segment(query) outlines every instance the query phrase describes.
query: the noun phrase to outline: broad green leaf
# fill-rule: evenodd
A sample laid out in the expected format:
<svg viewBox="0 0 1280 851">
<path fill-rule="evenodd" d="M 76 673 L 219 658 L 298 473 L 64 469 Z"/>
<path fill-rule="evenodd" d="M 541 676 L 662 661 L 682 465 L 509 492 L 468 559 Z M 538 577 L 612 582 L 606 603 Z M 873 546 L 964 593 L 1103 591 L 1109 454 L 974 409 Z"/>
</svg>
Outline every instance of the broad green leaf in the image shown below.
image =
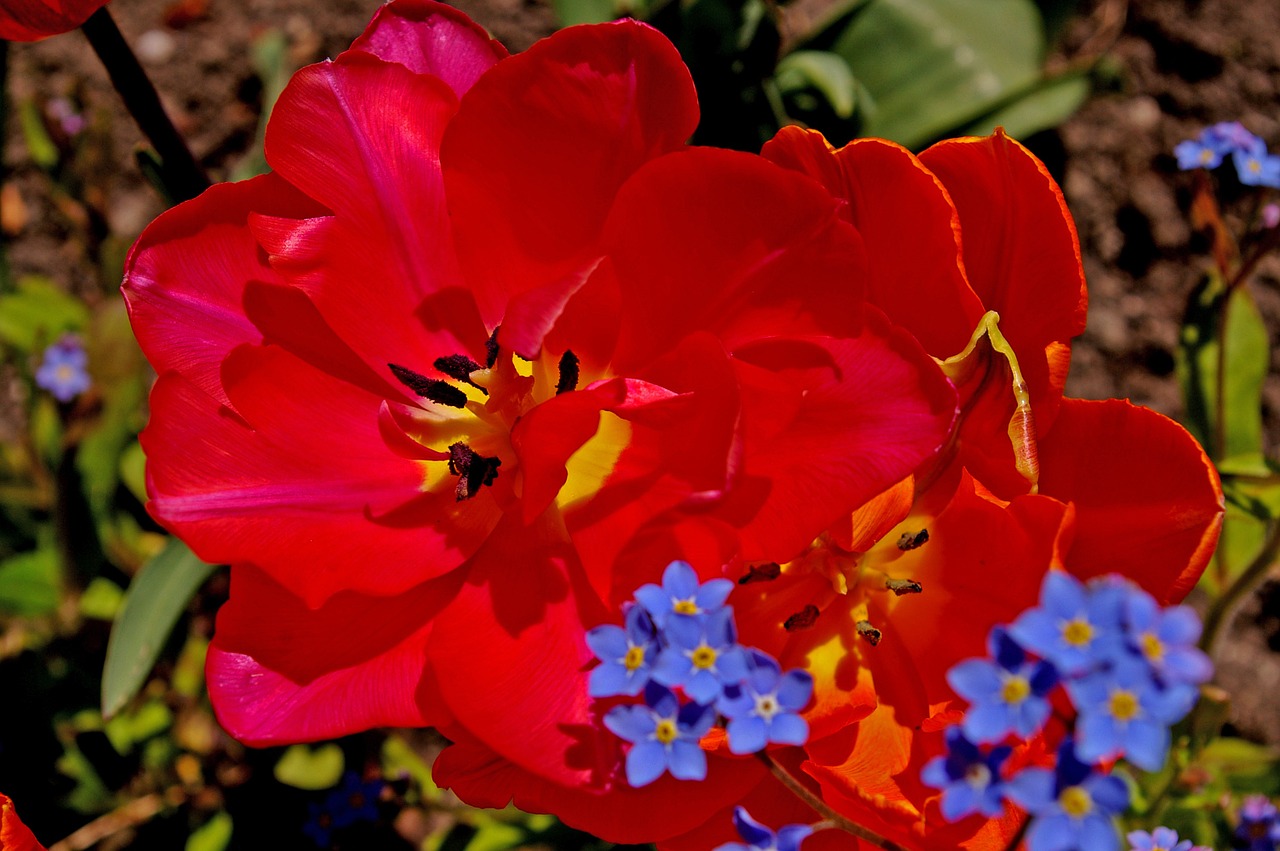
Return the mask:
<svg viewBox="0 0 1280 851">
<path fill-rule="evenodd" d="M 162 734 L 171 727 L 174 719 L 171 711 L 161 699 L 151 699 L 132 711 L 119 714 L 105 723 L 104 731 L 115 749 L 122 754 L 130 753 L 137 744 Z"/>
<path fill-rule="evenodd" d="M 153 667 L 173 627 L 196 591 L 214 568 L 202 562 L 179 540 L 173 538 L 161 553 L 147 563 L 134 578 L 127 592 L 124 603 L 110 635 L 102 679 L 102 710 L 104 716 L 111 717 L 136 694 Z"/>
<path fill-rule="evenodd" d="M 1280 750 L 1274 746 L 1258 744 L 1234 737 L 1222 737 L 1207 745 L 1198 762 L 1213 775 L 1225 778 L 1232 791 L 1241 794 L 1263 794 L 1269 796 L 1280 794 Z"/>
<path fill-rule="evenodd" d="M 507 851 L 521 845 L 527 832 L 516 825 L 499 821 L 490 821 L 479 826 L 476 832 L 466 846 L 466 851 Z"/>
<path fill-rule="evenodd" d="M 233 833 L 233 821 L 231 816 L 224 811 L 220 811 L 207 822 L 191 834 L 185 845 L 184 851 L 224 851 L 229 844 Z"/>
<path fill-rule="evenodd" d="M 1270 351 L 1268 331 L 1248 287 L 1238 286 L 1227 297 L 1222 283 L 1215 274 L 1209 274 L 1193 292 L 1183 324 L 1177 367 L 1186 405 L 1187 425 L 1225 473 L 1266 476 L 1270 471 L 1263 458 L 1261 389 L 1269 368 Z M 1224 368 L 1219 371 L 1219 355 L 1222 339 L 1226 339 Z M 1218 380 L 1223 381 L 1223 405 L 1218 406 Z"/>
<path fill-rule="evenodd" d="M 104 577 L 99 576 L 92 579 L 80 598 L 79 605 L 81 615 L 87 618 L 109 621 L 113 620 L 123 602 L 124 594 L 120 587 Z"/>
<path fill-rule="evenodd" d="M 393 733 L 385 739 L 382 747 L 381 760 L 384 775 L 390 777 L 407 775 L 418 784 L 423 799 L 430 802 L 437 802 L 443 793 L 432 779 L 430 767 L 402 737 Z"/>
<path fill-rule="evenodd" d="M 89 320 L 88 310 L 81 301 L 61 290 L 49 279 L 37 276 L 27 276 L 18 280 L 14 291 L 0 296 L 0 342 L 9 344 L 24 354 L 37 354 L 36 350 L 52 343 L 64 332 L 80 330 Z"/>
<path fill-rule="evenodd" d="M 820 33 L 803 46 L 812 49 L 831 49 L 846 60 L 855 78 L 868 90 L 876 110 L 865 117 L 862 133 L 889 138 L 911 147 L 919 147 L 990 112 L 1012 94 L 1027 89 L 1038 80 L 1045 47 L 1042 22 L 1034 3 L 1024 0 L 868 0 L 836 23 L 837 31 Z"/>
<path fill-rule="evenodd" d="M 850 119 L 853 115 L 857 99 L 857 83 L 846 61 L 836 54 L 825 51 L 805 51 L 791 53 L 779 62 L 775 77 L 779 90 L 785 94 L 812 88 L 820 92 L 836 115 L 842 119 Z"/>
<path fill-rule="evenodd" d="M 55 548 L 50 545 L 9 557 L 0 563 L 0 611 L 12 614 L 35 616 L 50 613 L 57 608 L 60 598 L 59 556 Z"/>
<path fill-rule="evenodd" d="M 622 11 L 618 0 L 552 0 L 552 6 L 562 26 L 568 26 L 586 23 L 601 23 L 617 18 Z"/>
<path fill-rule="evenodd" d="M 1059 125 L 1074 113 L 1083 103 L 1091 91 L 1092 84 L 1087 72 L 1078 72 L 1040 81 L 1024 93 L 1018 94 L 1010 101 L 960 131 L 959 135 L 987 135 L 1002 126 L 1008 134 L 1016 139 L 1024 139 L 1036 133 Z"/>
<path fill-rule="evenodd" d="M 331 788 L 340 781 L 344 767 L 344 754 L 338 745 L 330 743 L 314 748 L 300 744 L 289 747 L 275 766 L 274 775 L 280 783 L 300 789 L 312 791 Z"/>
</svg>

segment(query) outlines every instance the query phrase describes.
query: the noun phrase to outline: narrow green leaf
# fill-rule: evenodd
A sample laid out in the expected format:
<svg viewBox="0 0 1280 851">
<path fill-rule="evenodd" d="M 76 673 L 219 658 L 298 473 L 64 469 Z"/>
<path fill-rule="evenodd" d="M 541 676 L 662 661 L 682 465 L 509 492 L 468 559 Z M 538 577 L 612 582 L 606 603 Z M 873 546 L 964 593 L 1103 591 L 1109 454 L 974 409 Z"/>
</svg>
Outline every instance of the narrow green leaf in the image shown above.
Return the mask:
<svg viewBox="0 0 1280 851">
<path fill-rule="evenodd" d="M 13 614 L 36 616 L 46 614 L 56 609 L 60 598 L 59 558 L 53 546 L 47 546 L 12 556 L 0 563 L 0 611 Z"/>
<path fill-rule="evenodd" d="M 224 811 L 220 811 L 207 822 L 192 833 L 185 845 L 184 851 L 224 851 L 229 844 L 233 833 L 233 821 L 231 816 Z"/>
<path fill-rule="evenodd" d="M 134 578 L 127 592 L 124 603 L 110 635 L 102 679 L 102 714 L 109 718 L 121 709 L 138 691 L 153 667 L 172 629 L 194 594 L 214 568 L 202 562 L 180 540 L 172 539 L 161 552 L 147 563 Z"/>
<path fill-rule="evenodd" d="M 18 114 L 21 131 L 28 152 L 33 162 L 48 171 L 57 166 L 60 158 L 58 150 L 48 133 L 34 101 L 28 99 L 21 102 L 18 107 Z"/>
<path fill-rule="evenodd" d="M 344 754 L 338 745 L 330 743 L 314 748 L 300 744 L 289 747 L 274 767 L 275 778 L 281 783 L 295 788 L 312 791 L 331 788 L 336 785 L 341 778 L 344 767 Z"/>
<path fill-rule="evenodd" d="M 15 291 L 0 295 L 0 342 L 8 343 L 23 353 L 34 354 L 37 348 L 49 345 L 63 332 L 78 330 L 88 322 L 88 310 L 81 301 L 59 289 L 53 281 L 39 276 L 27 276 L 18 280 Z"/>
</svg>

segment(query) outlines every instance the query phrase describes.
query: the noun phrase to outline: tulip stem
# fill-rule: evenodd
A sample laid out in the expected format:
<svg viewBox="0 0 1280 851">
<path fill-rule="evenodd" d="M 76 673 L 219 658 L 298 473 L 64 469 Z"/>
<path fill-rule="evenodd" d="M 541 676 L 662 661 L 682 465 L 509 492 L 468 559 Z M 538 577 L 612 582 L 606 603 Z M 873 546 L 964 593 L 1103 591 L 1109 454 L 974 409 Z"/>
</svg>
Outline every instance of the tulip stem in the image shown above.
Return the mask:
<svg viewBox="0 0 1280 851">
<path fill-rule="evenodd" d="M 82 25 L 82 30 L 105 67 L 113 85 L 140 129 L 154 147 L 162 163 L 161 174 L 165 188 L 175 202 L 193 198 L 209 187 L 210 182 L 166 113 L 155 89 L 105 6 L 96 12 Z"/>
<path fill-rule="evenodd" d="M 906 847 L 879 835 L 868 829 L 851 821 L 838 813 L 770 757 L 767 752 L 761 751 L 757 755 L 775 777 L 794 794 L 836 827 L 886 851 L 908 851 Z"/>
<path fill-rule="evenodd" d="M 1280 554 L 1280 522 L 1272 522 L 1263 547 L 1249 564 L 1209 607 L 1205 615 L 1200 645 L 1203 651 L 1211 655 L 1220 633 L 1229 621 L 1229 617 L 1242 596 L 1265 575 Z"/>
</svg>

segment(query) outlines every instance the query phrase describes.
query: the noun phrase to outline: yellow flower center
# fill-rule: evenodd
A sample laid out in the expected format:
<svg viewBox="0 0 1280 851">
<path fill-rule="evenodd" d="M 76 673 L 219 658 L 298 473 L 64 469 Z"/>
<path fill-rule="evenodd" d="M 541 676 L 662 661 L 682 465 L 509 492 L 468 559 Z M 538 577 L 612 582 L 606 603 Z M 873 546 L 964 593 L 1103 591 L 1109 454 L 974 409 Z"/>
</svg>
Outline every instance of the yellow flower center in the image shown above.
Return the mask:
<svg viewBox="0 0 1280 851">
<path fill-rule="evenodd" d="M 688 599 L 684 600 L 678 600 L 673 603 L 673 611 L 678 614 L 687 615 L 696 615 L 699 611 L 697 604 L 693 599 Z"/>
<path fill-rule="evenodd" d="M 1010 675 L 1005 678 L 1001 690 L 1001 698 L 1005 703 L 1016 705 L 1025 700 L 1031 694 L 1031 688 L 1028 680 L 1024 677 L 1016 675 Z"/>
<path fill-rule="evenodd" d="M 678 734 L 675 722 L 671 719 L 663 719 L 658 722 L 654 732 L 655 739 L 663 745 L 667 745 L 676 740 Z"/>
<path fill-rule="evenodd" d="M 632 672 L 641 667 L 644 662 L 645 653 L 643 647 L 639 646 L 630 646 L 624 656 L 623 663 L 628 672 Z"/>
<path fill-rule="evenodd" d="M 1201 162 L 1206 163 L 1213 161 L 1213 152 L 1207 148 L 1201 151 L 1200 158 Z"/>
<path fill-rule="evenodd" d="M 717 653 L 715 649 L 703 644 L 690 653 L 693 666 L 701 670 L 705 670 L 714 668 L 717 658 Z"/>
<path fill-rule="evenodd" d="M 1163 658 L 1164 652 L 1163 643 L 1153 634 L 1148 632 L 1143 634 L 1140 641 L 1141 648 L 1144 655 L 1150 662 L 1158 662 Z"/>
<path fill-rule="evenodd" d="M 1118 689 L 1112 692 L 1109 703 L 1111 713 L 1117 720 L 1128 721 L 1138 716 L 1140 712 L 1139 701 L 1134 693 L 1123 689 Z"/>
<path fill-rule="evenodd" d="M 1075 647 L 1082 647 L 1090 643 L 1093 637 L 1093 628 L 1087 620 L 1077 618 L 1063 624 L 1061 633 L 1064 641 L 1068 644 Z"/>
<path fill-rule="evenodd" d="M 1059 796 L 1058 802 L 1066 814 L 1074 818 L 1082 818 L 1090 813 L 1093 808 L 1092 800 L 1088 792 L 1080 786 L 1072 786 L 1063 790 Z"/>
<path fill-rule="evenodd" d="M 1251 173 L 1259 173 L 1261 169 L 1261 165 L 1259 161 L 1255 159 L 1251 159 L 1248 163 L 1248 168 Z"/>
</svg>

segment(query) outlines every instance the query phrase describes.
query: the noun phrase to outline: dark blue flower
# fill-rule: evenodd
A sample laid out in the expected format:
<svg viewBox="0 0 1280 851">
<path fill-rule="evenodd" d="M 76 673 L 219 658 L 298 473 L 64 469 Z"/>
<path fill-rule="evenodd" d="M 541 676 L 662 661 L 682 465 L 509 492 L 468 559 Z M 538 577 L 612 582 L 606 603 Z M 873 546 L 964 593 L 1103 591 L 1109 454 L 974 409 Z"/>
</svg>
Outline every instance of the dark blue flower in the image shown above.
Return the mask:
<svg viewBox="0 0 1280 851">
<path fill-rule="evenodd" d="M 722 608 L 709 613 L 696 624 L 696 630 L 677 630 L 667 634 L 670 642 L 661 652 L 653 669 L 653 679 L 669 687 L 681 687 L 688 696 L 699 704 L 709 705 L 715 703 L 724 686 L 741 682 L 749 674 L 745 650 L 736 644 L 736 631 L 731 608 Z"/>
<path fill-rule="evenodd" d="M 376 821 L 378 817 L 377 803 L 385 785 L 381 779 L 362 780 L 356 772 L 346 772 L 343 777 L 341 786 L 329 793 L 325 802 L 325 808 L 332 817 L 332 827 L 339 828 L 363 821 Z"/>
<path fill-rule="evenodd" d="M 1118 851 L 1120 843 L 1113 817 L 1127 809 L 1130 791 L 1121 779 L 1095 771 L 1077 758 L 1068 738 L 1059 749 L 1055 770 L 1033 768 L 1022 771 L 1007 783 L 1008 796 L 1034 816 L 1026 838 L 1028 851 Z"/>
<path fill-rule="evenodd" d="M 653 665 L 658 653 L 655 629 L 649 616 L 641 606 L 633 605 L 626 610 L 624 628 L 613 625 L 598 626 L 587 632 L 586 641 L 592 651 L 603 664 L 591 672 L 588 685 L 589 696 L 598 698 L 622 695 L 636 696 L 650 680 Z"/>
<path fill-rule="evenodd" d="M 947 680 L 953 690 L 971 703 L 962 723 L 963 732 L 968 739 L 977 743 L 996 742 L 1013 733 L 1022 738 L 1029 738 L 1042 728 L 1051 711 L 1047 696 L 1059 680 L 1054 666 L 1044 661 L 1032 661 L 1003 628 L 992 629 L 987 643 L 994 659 L 970 659 L 957 664 L 948 671 Z"/>
<path fill-rule="evenodd" d="M 695 640 L 699 620 L 705 615 L 721 608 L 735 584 L 729 579 L 714 579 L 699 585 L 697 574 L 687 562 L 673 561 L 665 569 L 661 585 L 647 584 L 636 590 L 635 599 L 648 611 L 658 629 L 671 637 L 679 635 L 687 640 Z"/>
<path fill-rule="evenodd" d="M 1151 678 L 1147 667 L 1135 658 L 1117 661 L 1113 668 L 1068 684 L 1068 689 L 1079 715 L 1076 727 L 1078 741 L 1075 749 L 1080 759 L 1091 762 L 1123 756 L 1134 764 L 1148 771 L 1155 771 L 1163 766 L 1170 741 L 1169 726 L 1185 715 L 1184 702 L 1177 694 L 1162 691 Z"/>
<path fill-rule="evenodd" d="M 1156 827 L 1150 834 L 1145 831 L 1134 831 L 1127 834 L 1127 839 L 1131 847 L 1129 851 L 1192 851 L 1193 840 L 1180 840 L 1177 832 L 1167 827 Z"/>
<path fill-rule="evenodd" d="M 719 711 L 728 719 L 727 732 L 730 751 L 736 754 L 753 753 L 762 750 L 770 743 L 793 745 L 802 745 L 808 740 L 808 723 L 798 714 L 808 704 L 813 692 L 813 679 L 806 671 L 794 670 L 783 674 L 777 662 L 766 654 L 752 650 L 751 669 L 746 679 L 739 684 L 727 687 L 718 705 Z"/>
<path fill-rule="evenodd" d="M 326 807 L 317 802 L 310 802 L 308 806 L 308 817 L 303 826 L 303 832 L 309 838 L 320 848 L 329 848 L 331 844 L 331 835 L 334 827 L 333 818 Z"/>
<path fill-rule="evenodd" d="M 922 781 L 929 786 L 942 790 L 941 811 L 947 821 L 957 821 L 975 812 L 990 818 L 995 818 L 1003 812 L 1004 782 L 1000 774 L 1001 766 L 1011 753 L 1011 748 L 1004 746 L 997 747 L 984 754 L 981 749 L 966 739 L 959 728 L 952 726 L 946 731 L 947 754 L 930 760 L 922 769 Z"/>
<path fill-rule="evenodd" d="M 706 756 L 698 743 L 716 721 L 713 708 L 690 703 L 682 707 L 673 691 L 651 682 L 645 689 L 646 706 L 617 706 L 604 717 L 605 727 L 633 745 L 627 755 L 625 769 L 628 782 L 633 788 L 647 785 L 669 770 L 673 777 L 684 780 L 703 780 L 707 770 Z"/>
<path fill-rule="evenodd" d="M 1049 571 L 1041 587 L 1040 606 L 1025 611 L 1008 630 L 1020 645 L 1053 663 L 1064 676 L 1078 675 L 1100 666 L 1123 640 L 1120 625 L 1124 590 L 1114 582 L 1099 582 L 1087 588 L 1073 577 L 1061 571 Z"/>
<path fill-rule="evenodd" d="M 87 364 L 87 355 L 80 343 L 74 336 L 66 335 L 62 339 L 46 348 L 43 355 L 43 359 L 35 374 L 35 381 L 38 386 L 48 391 L 61 402 L 68 402 L 89 388 L 91 382 L 86 370 Z"/>
<path fill-rule="evenodd" d="M 717 847 L 714 851 L 798 851 L 802 841 L 812 833 L 812 828 L 806 825 L 795 824 L 782 827 L 776 833 L 752 819 L 745 809 L 739 805 L 734 812 L 734 824 L 745 843 L 735 842 L 726 843 Z"/>
<path fill-rule="evenodd" d="M 1248 851 L 1276 851 L 1280 846 L 1280 814 L 1275 806 L 1263 795 L 1253 795 L 1246 798 L 1239 811 L 1239 819 L 1235 832 L 1236 839 L 1245 844 L 1236 846 Z"/>
</svg>

